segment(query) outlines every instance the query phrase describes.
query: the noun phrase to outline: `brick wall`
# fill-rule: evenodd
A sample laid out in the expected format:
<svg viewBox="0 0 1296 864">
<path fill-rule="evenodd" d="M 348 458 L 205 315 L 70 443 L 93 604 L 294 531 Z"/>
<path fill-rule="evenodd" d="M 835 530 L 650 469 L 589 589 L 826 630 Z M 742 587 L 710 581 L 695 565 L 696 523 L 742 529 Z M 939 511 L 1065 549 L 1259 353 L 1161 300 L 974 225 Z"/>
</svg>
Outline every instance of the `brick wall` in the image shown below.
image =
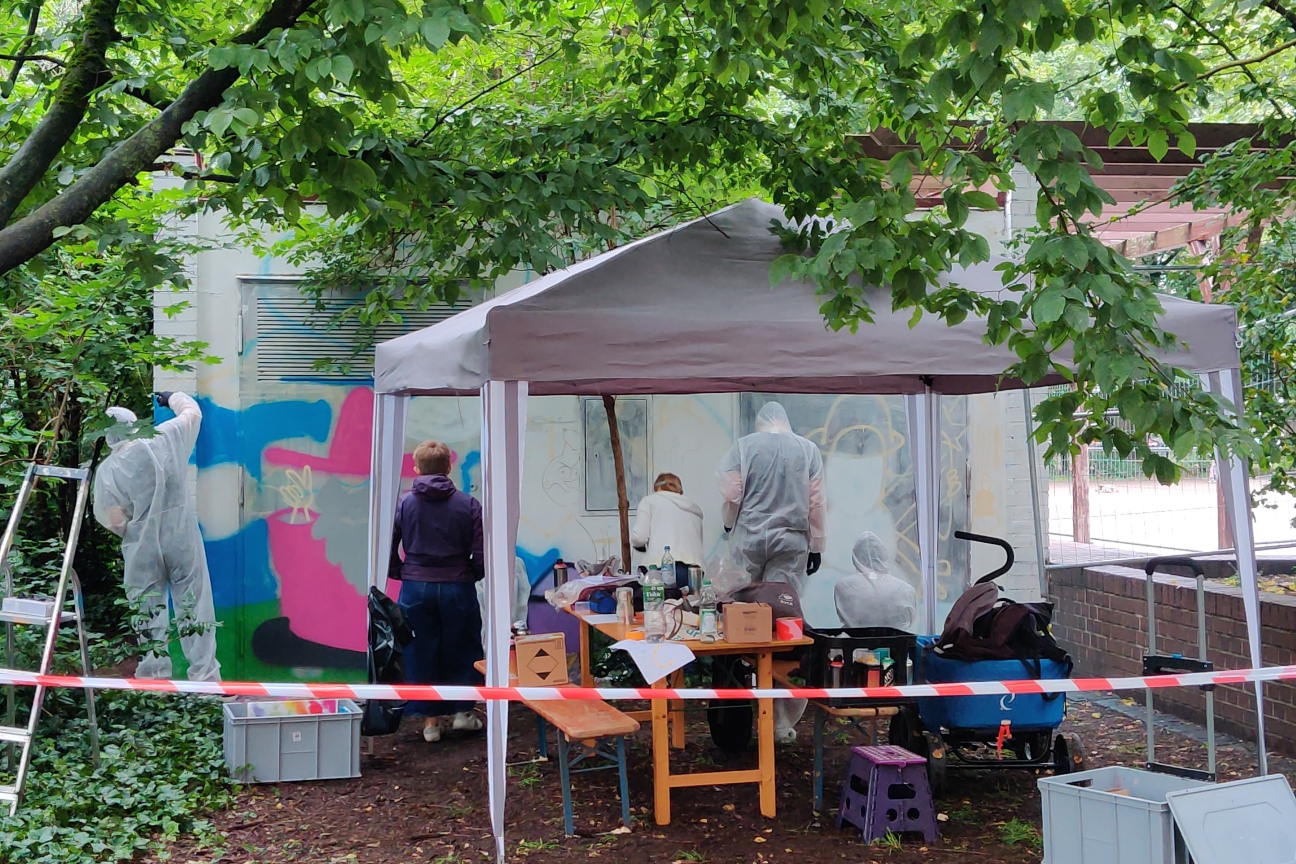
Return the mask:
<svg viewBox="0 0 1296 864">
<path fill-rule="evenodd" d="M 1057 569 L 1050 572 L 1050 600 L 1055 604 L 1054 635 L 1076 662 L 1076 674 L 1108 677 L 1140 675 L 1147 642 L 1146 580 L 1142 571 L 1116 566 Z M 1207 655 L 1219 670 L 1251 667 L 1241 589 L 1206 583 Z M 1155 587 L 1158 652 L 1197 657 L 1196 580 L 1157 574 Z M 1261 627 L 1263 662 L 1267 665 L 1296 665 L 1296 597 L 1262 594 Z M 1296 685 L 1272 683 L 1265 685 L 1268 748 L 1296 755 Z M 1254 740 L 1255 703 L 1253 685 L 1217 688 L 1214 710 L 1219 730 L 1246 740 Z M 1204 720 L 1204 698 L 1200 690 L 1176 688 L 1157 692 L 1154 702 L 1158 708 L 1197 722 Z"/>
</svg>

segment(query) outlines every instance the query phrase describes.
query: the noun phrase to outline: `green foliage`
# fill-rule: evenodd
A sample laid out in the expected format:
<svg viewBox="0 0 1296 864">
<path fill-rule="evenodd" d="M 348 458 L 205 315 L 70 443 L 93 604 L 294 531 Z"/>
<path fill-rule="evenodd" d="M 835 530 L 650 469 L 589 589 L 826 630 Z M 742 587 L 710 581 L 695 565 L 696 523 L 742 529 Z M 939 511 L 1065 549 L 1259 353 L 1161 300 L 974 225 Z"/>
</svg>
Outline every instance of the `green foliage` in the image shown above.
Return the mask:
<svg viewBox="0 0 1296 864">
<path fill-rule="evenodd" d="M 231 787 L 222 778 L 224 771 L 220 740 L 220 704 L 213 700 L 104 690 L 98 697 L 102 761 L 99 769 L 92 768 L 84 719 L 51 720 L 42 726 L 22 807 L 16 817 L 0 816 L 0 863 L 51 864 L 127 861 L 159 849 L 182 833 L 215 836 L 204 815 L 230 803 Z"/>
<path fill-rule="evenodd" d="M 66 465 L 96 464 L 105 452 L 101 434 L 110 422 L 104 409 L 122 403 L 148 419 L 153 368 L 186 368 L 200 357 L 204 346 L 154 335 L 154 290 L 187 286 L 182 259 L 196 250 L 187 243 L 164 236 L 163 221 L 177 197 L 144 189 L 125 197 L 100 212 L 93 225 L 76 228 L 59 246 L 0 279 L 0 435 L 0 517 L 5 518 L 28 462 L 37 460 Z M 17 552 L 30 572 L 48 575 L 57 568 L 75 503 L 75 483 L 41 480 L 24 515 Z M 93 602 L 87 604 L 91 624 L 108 632 L 120 632 L 120 541 L 88 517 L 83 524 L 75 565 Z M 164 314 L 177 314 L 185 305 L 177 301 Z M 52 582 L 39 586 L 48 594 Z"/>
<path fill-rule="evenodd" d="M 645 682 L 627 652 L 612 649 L 613 640 L 596 630 L 591 629 L 591 673 L 598 679 L 606 680 L 610 686 L 623 687 L 645 687 Z"/>
<path fill-rule="evenodd" d="M 1021 845 L 1036 849 L 1042 848 L 1043 844 L 1038 829 L 1031 823 L 1020 819 L 1014 818 L 1000 826 L 999 834 L 1001 842 L 1008 846 Z"/>
<path fill-rule="evenodd" d="M 202 193 L 199 207 L 226 208 L 245 229 L 288 228 L 283 250 L 311 269 L 314 289 L 363 293 L 354 313 L 367 327 L 401 315 L 401 310 L 484 290 L 509 271 L 542 272 L 754 191 L 772 198 L 797 218 L 823 216 L 836 231 L 811 223 L 786 238 L 793 251 L 773 274 L 811 279 L 820 289 L 829 326 L 852 329 L 872 318 L 859 285 L 890 285 L 892 306 L 956 323 L 973 314 L 989 316 L 991 341 L 1011 346 L 1020 360 L 1004 374 L 1031 383 L 1062 379 L 1076 387 L 1039 405 L 1039 435 L 1057 455 L 1088 441 L 1142 459 L 1147 475 L 1174 481 L 1187 454 L 1218 449 L 1252 456 L 1255 443 L 1215 398 L 1172 388 L 1180 374 L 1157 361 L 1175 342 L 1158 324 L 1158 304 L 1147 279 L 1102 245 L 1096 232 L 1113 201 L 1090 176 L 1100 162 L 1072 131 L 1043 121 L 1059 117 L 1082 119 L 1163 159 L 1171 150 L 1197 153 L 1188 124 L 1198 118 L 1263 120 L 1256 144 L 1281 142 L 1291 127 L 1290 59 L 1296 44 L 1296 16 L 1278 0 L 1195 0 L 1184 2 L 985 0 L 917 4 L 901 0 L 603 4 L 580 0 L 316 0 L 280 27 L 249 30 L 271 4 L 219 1 L 196 10 L 187 4 L 120 5 L 106 61 L 110 82 L 92 93 L 76 132 L 24 201 L 18 217 L 62 191 L 75 200 L 107 146 L 151 125 L 158 106 L 210 71 L 232 82 L 186 119 L 182 141 L 206 156 L 198 170 L 176 168 Z M 969 227 L 970 211 L 993 205 L 988 190 L 1014 187 L 1013 165 L 1022 165 L 1036 180 L 1037 229 L 1023 240 L 1024 260 L 1003 270 L 1008 291 L 991 299 L 945 280 L 952 267 L 987 260 L 988 241 Z M 75 65 L 72 36 L 89 23 L 30 1 L 0 18 L 10 42 Z M 13 78 L 5 154 L 37 123 L 63 73 L 50 62 L 29 59 Z M 849 136 L 883 127 L 914 146 L 887 162 L 863 158 Z M 1243 202 L 1196 174 L 1184 184 L 1213 201 Z M 911 182 L 941 189 L 942 207 L 922 211 Z M 1235 168 L 1245 162 L 1244 147 L 1218 158 Z M 1277 169 L 1267 172 L 1282 197 L 1290 192 Z M 33 8 L 38 26 L 25 38 Z"/>
</svg>

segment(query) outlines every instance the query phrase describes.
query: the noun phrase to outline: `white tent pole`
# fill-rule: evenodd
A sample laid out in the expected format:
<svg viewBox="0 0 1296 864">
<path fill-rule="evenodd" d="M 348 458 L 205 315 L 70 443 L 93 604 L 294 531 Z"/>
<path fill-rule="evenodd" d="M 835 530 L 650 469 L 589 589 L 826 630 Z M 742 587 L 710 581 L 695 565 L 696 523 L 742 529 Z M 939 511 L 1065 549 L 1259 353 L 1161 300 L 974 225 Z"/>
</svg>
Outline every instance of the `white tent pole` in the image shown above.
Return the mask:
<svg viewBox="0 0 1296 864">
<path fill-rule="evenodd" d="M 1263 665 L 1261 638 L 1261 615 L 1258 587 L 1258 571 L 1255 554 L 1248 465 L 1237 456 L 1226 457 L 1217 451 L 1216 460 L 1218 480 L 1223 485 L 1226 516 L 1233 540 L 1247 623 L 1249 649 L 1252 667 L 1259 668 Z M 1239 369 L 1233 368 L 1201 376 L 1207 389 L 1217 393 L 1233 406 L 1238 422 L 1242 422 L 1243 391 Z M 1255 681 L 1258 765 L 1261 777 L 1267 775 L 1267 761 L 1263 683 Z"/>
<path fill-rule="evenodd" d="M 1030 486 L 1032 498 L 1032 514 L 1036 552 L 1037 574 L 1041 599 L 1047 599 L 1048 593 L 1045 535 L 1040 505 L 1040 497 L 1036 447 L 1033 437 L 1034 427 L 1033 408 L 1030 388 L 1025 388 L 1021 391 L 1024 416 L 1026 456 L 1028 461 Z"/>
<path fill-rule="evenodd" d="M 482 391 L 482 456 L 486 586 L 486 682 L 488 686 L 503 687 L 508 686 L 508 649 L 516 534 L 520 512 L 521 471 L 525 434 L 527 383 L 514 381 L 488 381 Z M 504 814 L 506 795 L 506 757 L 509 704 L 503 701 L 489 701 L 487 705 L 489 806 L 498 864 L 505 861 Z"/>
<path fill-rule="evenodd" d="M 369 497 L 368 585 L 385 591 L 388 565 L 391 550 L 392 526 L 400 485 L 409 397 L 375 393 L 371 454 L 371 467 Z"/>
<path fill-rule="evenodd" d="M 937 529 L 939 506 L 940 456 L 940 397 L 927 385 L 925 393 L 905 396 L 910 433 L 910 448 L 915 488 L 919 553 L 919 567 L 921 577 L 924 633 L 937 633 L 937 569 L 938 547 Z"/>
</svg>

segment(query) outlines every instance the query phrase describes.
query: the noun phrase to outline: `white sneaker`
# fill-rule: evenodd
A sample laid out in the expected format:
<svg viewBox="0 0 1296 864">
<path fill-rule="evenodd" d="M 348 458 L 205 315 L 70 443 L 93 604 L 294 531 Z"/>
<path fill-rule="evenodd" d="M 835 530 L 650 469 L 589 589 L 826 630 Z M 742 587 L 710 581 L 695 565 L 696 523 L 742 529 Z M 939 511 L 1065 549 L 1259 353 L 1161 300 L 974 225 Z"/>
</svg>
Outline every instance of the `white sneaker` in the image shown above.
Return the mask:
<svg viewBox="0 0 1296 864">
<path fill-rule="evenodd" d="M 456 713 L 453 718 L 452 727 L 453 731 L 462 731 L 475 732 L 483 729 L 484 725 L 480 717 L 473 711 Z"/>
<path fill-rule="evenodd" d="M 441 740 L 442 731 L 439 722 L 432 725 L 424 725 L 422 732 L 425 742 L 431 743 L 435 743 Z"/>
</svg>

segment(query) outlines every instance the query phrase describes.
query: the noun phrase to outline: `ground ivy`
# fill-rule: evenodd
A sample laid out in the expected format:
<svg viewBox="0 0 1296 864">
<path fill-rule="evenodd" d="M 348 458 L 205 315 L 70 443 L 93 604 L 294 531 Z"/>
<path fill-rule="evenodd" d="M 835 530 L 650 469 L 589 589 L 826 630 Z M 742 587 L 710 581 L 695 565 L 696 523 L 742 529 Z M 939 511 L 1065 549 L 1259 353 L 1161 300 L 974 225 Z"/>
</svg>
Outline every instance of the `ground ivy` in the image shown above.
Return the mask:
<svg viewBox="0 0 1296 864">
<path fill-rule="evenodd" d="M 224 778 L 220 703 L 209 699 L 102 690 L 98 698 L 102 763 L 97 770 L 91 764 L 83 704 L 78 714 L 70 711 L 43 724 L 22 805 L 16 817 L 0 817 L 0 862 L 32 864 L 82 864 L 132 860 L 149 851 L 157 851 L 182 833 L 217 840 L 207 815 L 229 804 L 233 788 Z"/>
</svg>

